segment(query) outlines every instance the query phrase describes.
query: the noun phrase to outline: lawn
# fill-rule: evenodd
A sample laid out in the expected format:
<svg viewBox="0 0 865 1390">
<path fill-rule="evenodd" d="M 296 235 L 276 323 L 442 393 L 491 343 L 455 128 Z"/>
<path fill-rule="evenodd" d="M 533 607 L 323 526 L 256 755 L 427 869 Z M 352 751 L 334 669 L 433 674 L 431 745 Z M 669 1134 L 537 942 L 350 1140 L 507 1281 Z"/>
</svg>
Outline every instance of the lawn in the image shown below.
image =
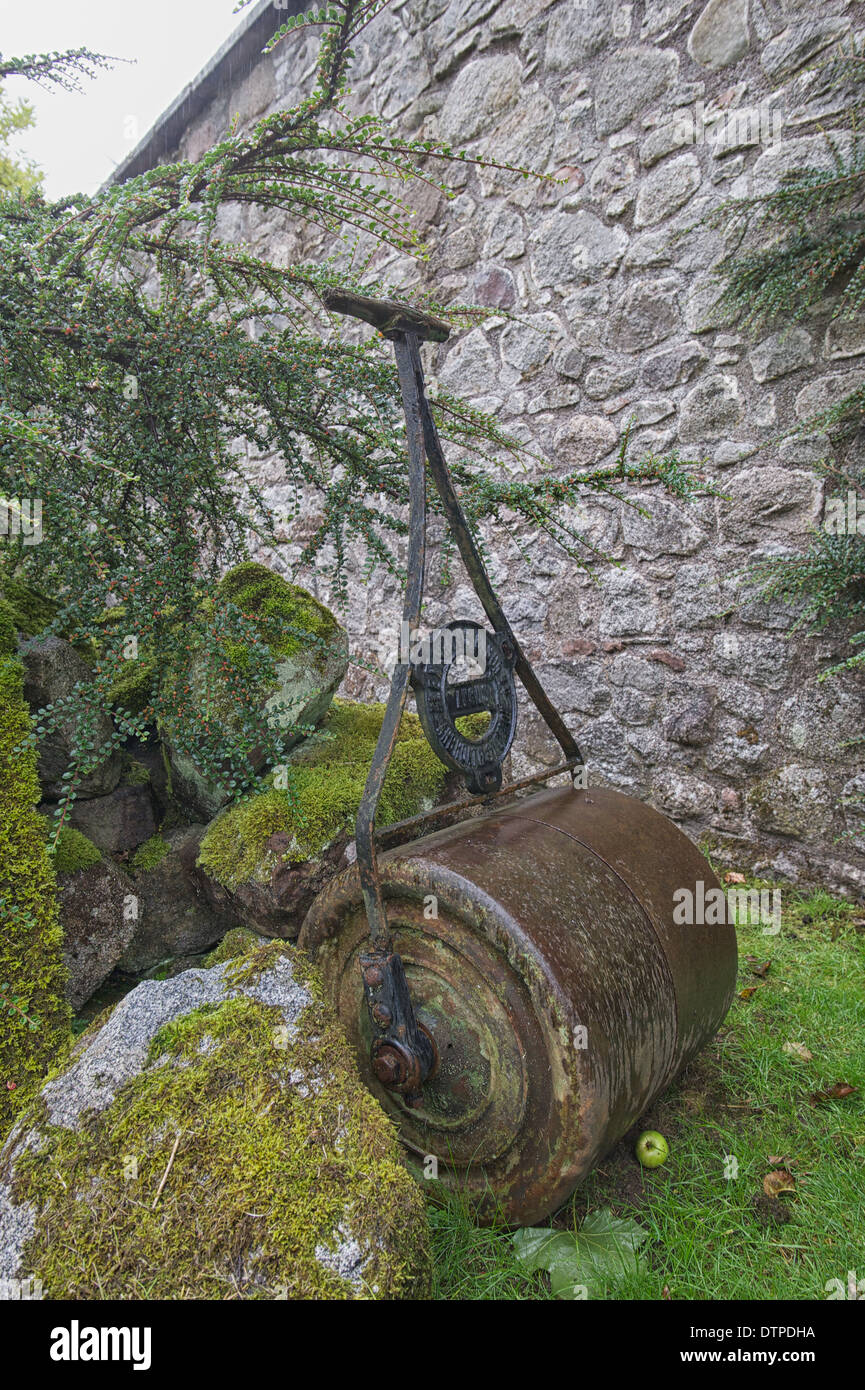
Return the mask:
<svg viewBox="0 0 865 1390">
<path fill-rule="evenodd" d="M 648 1234 L 642 1271 L 606 1287 L 607 1298 L 695 1300 L 827 1299 L 834 1279 L 846 1284 L 853 1270 L 865 1297 L 865 922 L 860 911 L 821 892 L 805 897 L 782 885 L 783 921 L 779 935 L 764 935 L 761 925 L 739 925 L 739 993 L 718 1036 L 613 1150 L 550 1224 L 573 1231 L 589 1212 L 607 1208 L 638 1223 Z M 478 1229 L 464 1204 L 430 1205 L 438 1298 L 447 1299 L 542 1299 L 551 1297 L 546 1274 L 524 1272 L 506 1229 Z M 637 1133 L 646 1128 L 660 1130 L 670 1142 L 670 1157 L 661 1169 L 642 1170 L 633 1154 Z M 763 1177 L 782 1168 L 791 1175 L 794 1190 L 773 1197 L 764 1192 Z M 858 1088 L 842 1099 L 810 1100 L 839 1081 Z"/>
</svg>

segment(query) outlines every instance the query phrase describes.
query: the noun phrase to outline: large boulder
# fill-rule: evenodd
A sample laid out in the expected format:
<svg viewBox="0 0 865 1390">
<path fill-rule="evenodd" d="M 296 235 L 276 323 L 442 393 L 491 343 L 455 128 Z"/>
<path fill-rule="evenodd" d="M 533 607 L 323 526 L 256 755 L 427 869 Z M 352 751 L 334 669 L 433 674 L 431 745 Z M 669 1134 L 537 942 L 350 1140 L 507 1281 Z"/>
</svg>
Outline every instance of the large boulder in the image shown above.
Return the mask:
<svg viewBox="0 0 865 1390">
<path fill-rule="evenodd" d="M 290 584 L 263 565 L 248 561 L 229 571 L 218 586 L 216 601 L 228 601 L 253 621 L 275 660 L 274 683 L 262 693 L 259 717 L 287 737 L 286 748 L 304 737 L 301 731 L 289 736 L 296 726 L 317 726 L 324 717 L 348 666 L 348 637 L 330 610 L 302 588 Z M 176 724 L 170 717 L 164 721 L 163 733 L 171 767 L 173 793 L 196 816 L 209 821 L 230 798 L 230 789 L 209 773 L 205 774 L 181 744 Z M 229 731 L 238 727 L 239 713 L 232 703 L 220 704 L 219 692 L 214 692 L 212 662 L 202 651 L 192 651 L 187 681 L 195 699 L 203 706 L 208 703 Z M 247 657 L 241 644 L 232 644 L 226 654 L 226 662 L 242 667 Z M 260 750 L 251 749 L 252 764 L 260 766 L 263 760 Z"/>
<path fill-rule="evenodd" d="M 205 894 L 196 866 L 205 826 L 193 825 L 155 835 L 132 856 L 129 866 L 132 872 L 133 890 L 138 899 L 138 912 L 132 936 L 118 963 L 120 968 L 131 973 L 143 972 L 171 956 L 194 955 L 207 949 L 238 922 L 232 904 Z"/>
<path fill-rule="evenodd" d="M 229 825 L 210 836 L 204 858 L 199 860 L 198 869 L 206 899 L 215 913 L 227 913 L 265 935 L 294 939 L 314 898 L 347 863 L 346 853 L 351 837 L 348 830 L 337 831 L 332 840 L 309 857 L 297 859 L 291 832 L 277 827 L 286 823 L 285 800 L 283 793 L 265 793 L 249 802 L 247 815 L 231 820 Z M 226 835 L 233 835 L 237 829 L 243 838 L 236 847 L 246 851 L 246 864 L 235 864 L 226 853 Z"/>
<path fill-rule="evenodd" d="M 92 996 L 117 965 L 133 937 L 140 908 L 131 878 L 111 860 L 103 857 L 98 848 L 75 828 L 64 828 L 58 840 L 55 862 L 59 893 L 59 909 L 63 938 L 63 958 L 68 974 L 66 996 L 75 1012 Z"/>
<path fill-rule="evenodd" d="M 128 785 L 148 785 L 158 818 L 163 821 L 172 804 L 169 762 L 161 740 L 152 737 L 146 741 L 131 738 L 126 741 L 125 749 L 127 761 L 122 781 Z"/>
<path fill-rule="evenodd" d="M 118 854 L 136 849 L 154 835 L 156 827 L 150 790 L 146 782 L 135 785 L 121 785 L 106 796 L 76 802 L 72 808 L 69 819 L 72 826 L 80 831 L 105 853 Z"/>
<path fill-rule="evenodd" d="M 21 653 L 25 673 L 24 696 L 34 713 L 60 700 L 67 699 L 93 683 L 92 672 L 78 652 L 67 641 L 55 636 L 33 638 L 22 644 Z M 62 777 L 70 766 L 71 751 L 79 718 L 72 713 L 61 721 L 59 727 L 39 740 L 39 778 L 44 798 L 59 799 L 67 789 Z M 116 751 L 74 779 L 77 799 L 105 796 L 114 790 L 121 778 L 122 756 Z M 107 746 L 114 732 L 113 722 L 109 714 L 90 705 L 87 712 L 87 742 L 95 751 Z"/>
<path fill-rule="evenodd" d="M 271 778 L 274 786 L 231 807 L 209 825 L 202 842 L 198 865 L 213 887 L 228 894 L 235 904 L 238 919 L 266 934 L 294 938 L 314 897 L 339 868 L 345 867 L 345 849 L 354 835 L 355 820 L 383 718 L 384 704 L 363 705 L 336 699 L 320 731 L 293 753 L 290 762 Z M 383 826 L 430 809 L 444 795 L 450 774 L 428 745 L 416 714 L 404 714 L 378 810 L 377 825 Z M 469 717 L 470 724 L 487 718 L 483 715 Z"/>
<path fill-rule="evenodd" d="M 426 1296 L 430 1285 L 423 1196 L 399 1161 L 397 1138 L 391 1124 L 359 1079 L 348 1044 L 305 958 L 282 943 L 271 943 L 245 956 L 159 982 L 145 981 L 90 1027 L 14 1127 L 0 1155 L 0 1293 L 9 1296 L 9 1280 L 41 1280 L 43 1296 L 52 1299 L 394 1299 Z"/>
</svg>

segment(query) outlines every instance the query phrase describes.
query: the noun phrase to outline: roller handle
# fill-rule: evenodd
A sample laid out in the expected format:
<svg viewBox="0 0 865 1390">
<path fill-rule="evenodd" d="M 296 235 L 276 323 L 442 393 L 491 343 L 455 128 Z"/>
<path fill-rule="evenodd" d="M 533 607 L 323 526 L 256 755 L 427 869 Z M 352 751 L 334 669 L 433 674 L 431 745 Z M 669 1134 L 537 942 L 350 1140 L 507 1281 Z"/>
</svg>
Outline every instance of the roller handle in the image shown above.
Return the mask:
<svg viewBox="0 0 865 1390">
<path fill-rule="evenodd" d="M 322 295 L 322 301 L 330 311 L 360 319 L 372 325 L 389 338 L 393 334 L 414 334 L 418 339 L 442 342 L 447 340 L 451 331 L 449 325 L 437 317 L 400 302 L 386 299 L 376 299 L 345 290 L 327 290 Z"/>
</svg>

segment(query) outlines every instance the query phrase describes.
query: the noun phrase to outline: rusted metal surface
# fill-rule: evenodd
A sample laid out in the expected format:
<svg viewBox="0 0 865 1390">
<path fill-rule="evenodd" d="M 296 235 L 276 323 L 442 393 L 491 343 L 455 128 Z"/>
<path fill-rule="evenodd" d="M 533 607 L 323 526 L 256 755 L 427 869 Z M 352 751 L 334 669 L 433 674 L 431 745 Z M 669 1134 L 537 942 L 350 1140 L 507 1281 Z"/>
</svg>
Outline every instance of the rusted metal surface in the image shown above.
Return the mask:
<svg viewBox="0 0 865 1390">
<path fill-rule="evenodd" d="M 436 1044 L 428 1030 L 418 1023 L 411 1000 L 401 958 L 391 950 L 371 948 L 359 958 L 367 1009 L 373 1034 L 370 1046 L 370 1055 L 373 1074 L 381 1084 L 400 1093 L 409 1107 L 419 1104 L 424 1081 L 436 1072 L 438 1060 Z"/>
<path fill-rule="evenodd" d="M 410 519 L 404 618 L 412 632 L 419 622 L 424 576 L 426 465 L 472 583 L 491 625 L 500 669 L 455 685 L 448 664 L 398 662 L 357 820 L 357 865 L 330 884 L 306 917 L 299 942 L 316 957 L 370 1087 L 399 1124 L 404 1144 L 425 1172 L 434 1158 L 442 1181 L 472 1193 L 488 1216 L 497 1212 L 513 1223 L 538 1221 L 555 1208 L 716 1030 L 732 998 L 736 960 L 733 928 L 674 925 L 675 890 L 718 885 L 703 857 L 672 823 L 640 802 L 607 791 L 547 790 L 502 809 L 501 799 L 583 764 L 579 746 L 541 687 L 497 599 L 457 498 L 425 394 L 419 342 L 447 339 L 447 324 L 406 306 L 335 291 L 324 296 L 329 308 L 371 322 L 394 343 L 407 430 Z M 427 736 L 443 761 L 459 768 L 476 798 L 377 833 L 374 818 L 411 681 Z M 565 764 L 500 791 L 501 767 L 516 721 L 512 668 L 562 748 Z M 460 714 L 482 709 L 492 714 L 488 732 L 470 749 L 455 723 Z"/>
<path fill-rule="evenodd" d="M 719 1027 L 732 999 L 736 964 L 735 932 L 731 926 L 676 926 L 673 919 L 675 889 L 719 886 L 704 858 L 677 827 L 640 801 L 605 790 L 546 791 L 381 854 L 380 872 L 394 949 L 401 957 L 419 1023 L 437 1041 L 438 1065 L 413 1108 L 376 1076 L 370 1059 L 371 1023 L 358 982 L 361 956 L 369 950 L 367 922 L 356 867 L 334 880 L 311 907 L 299 943 L 314 955 L 355 1049 L 366 1082 L 399 1125 L 403 1142 L 419 1170 L 435 1157 L 442 1182 L 473 1194 L 489 1218 L 497 1211 L 512 1223 L 532 1223 L 552 1212 Z"/>
<path fill-rule="evenodd" d="M 356 819 L 357 864 L 370 938 L 367 953 L 360 962 L 371 1032 L 370 1057 L 378 1079 L 405 1097 L 407 1105 L 417 1104 L 422 1085 L 436 1062 L 435 1044 L 418 1025 L 402 963 L 392 944 L 380 877 L 374 833 L 377 808 L 406 701 L 410 675 L 410 664 L 401 661 L 395 668 L 381 728 Z M 411 630 L 419 623 L 424 580 L 426 485 L 419 394 L 409 343 L 402 332 L 394 332 L 397 365 L 407 428 L 410 512 L 407 580 L 402 617 Z M 381 978 L 374 986 L 369 983 L 371 971 Z"/>
<path fill-rule="evenodd" d="M 376 830 L 375 837 L 379 852 L 391 849 L 415 839 L 447 828 L 460 821 L 478 817 L 493 809 L 499 809 L 502 803 L 522 791 L 538 786 L 556 777 L 573 774 L 579 765 L 571 760 L 508 784 L 497 791 L 469 800 L 450 802 L 407 819 Z"/>
</svg>

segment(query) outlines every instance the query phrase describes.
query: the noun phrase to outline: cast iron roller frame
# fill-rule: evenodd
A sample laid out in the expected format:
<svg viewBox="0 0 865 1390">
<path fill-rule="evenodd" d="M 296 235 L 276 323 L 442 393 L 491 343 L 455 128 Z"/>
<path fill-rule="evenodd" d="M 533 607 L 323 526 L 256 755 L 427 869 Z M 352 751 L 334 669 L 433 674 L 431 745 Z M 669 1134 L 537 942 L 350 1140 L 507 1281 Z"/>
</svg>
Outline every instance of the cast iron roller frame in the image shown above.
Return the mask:
<svg viewBox="0 0 865 1390">
<path fill-rule="evenodd" d="M 371 1056 L 375 1075 L 386 1088 L 400 1092 L 409 1108 L 420 1103 L 424 1081 L 434 1075 L 438 1062 L 435 1040 L 416 1018 L 401 958 L 393 948 L 378 866 L 375 821 L 378 804 L 409 690 L 413 685 L 424 730 L 441 761 L 462 771 L 475 798 L 500 796 L 558 773 L 582 770 L 583 758 L 578 745 L 547 696 L 513 632 L 494 591 L 464 515 L 445 460 L 425 390 L 419 342 L 446 342 L 451 328 L 439 318 L 394 301 L 374 299 L 345 291 L 330 291 L 322 296 L 327 309 L 371 323 L 393 344 L 406 423 L 409 485 L 409 537 L 403 619 L 410 633 L 419 626 L 424 585 L 427 464 L 466 570 L 494 632 L 491 641 L 502 657 L 511 686 L 513 669 L 561 748 L 565 761 L 557 768 L 501 789 L 501 765 L 514 737 L 516 706 L 501 739 L 499 686 L 480 680 L 464 682 L 463 712 L 488 707 L 497 736 L 475 766 L 466 767 L 464 742 L 455 727 L 458 697 L 447 697 L 447 671 L 399 661 L 395 667 L 378 741 L 357 815 L 356 840 L 358 873 L 370 934 L 370 948 L 359 959 L 372 1031 Z M 452 807 L 450 818 L 477 805 L 477 800 Z"/>
</svg>

